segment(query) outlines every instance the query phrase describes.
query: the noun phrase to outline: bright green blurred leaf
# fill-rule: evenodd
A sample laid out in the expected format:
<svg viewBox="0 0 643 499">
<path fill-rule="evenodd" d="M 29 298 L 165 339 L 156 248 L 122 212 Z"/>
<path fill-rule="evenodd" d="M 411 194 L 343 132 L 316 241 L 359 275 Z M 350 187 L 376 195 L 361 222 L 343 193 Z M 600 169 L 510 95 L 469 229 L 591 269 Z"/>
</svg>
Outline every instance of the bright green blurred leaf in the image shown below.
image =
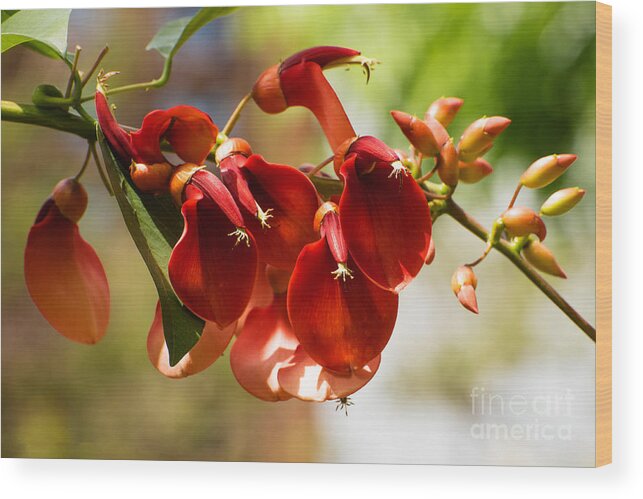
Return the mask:
<svg viewBox="0 0 643 499">
<path fill-rule="evenodd" d="M 7 16 L 3 10 L 2 18 L 1 51 L 3 53 L 15 46 L 25 44 L 30 48 L 48 57 L 64 59 L 66 53 L 68 26 L 71 9 L 51 9 L 49 10 L 22 10 L 14 12 L 9 11 Z"/>
<path fill-rule="evenodd" d="M 207 7 L 201 9 L 193 16 L 180 18 L 169 22 L 162 27 L 160 29 L 146 47 L 146 50 L 156 50 L 166 59 L 171 59 L 185 42 L 202 27 L 219 17 L 229 14 L 235 10 L 235 7 Z"/>
<path fill-rule="evenodd" d="M 98 129 L 98 137 L 111 185 L 128 229 L 137 247 L 147 266 L 156 286 L 162 310 L 164 332 L 171 365 L 175 365 L 198 341 L 203 331 L 204 321 L 195 316 L 182 304 L 175 294 L 170 283 L 167 271 L 170 255 L 182 232 L 182 218 L 169 196 L 159 196 L 139 194 L 134 187 L 129 176 L 125 175 Z M 150 310 L 150 324 L 153 318 Z"/>
<path fill-rule="evenodd" d="M 20 11 L 18 10 L 2 10 L 1 13 L 1 22 L 5 22 L 4 21 L 18 12 Z"/>
</svg>

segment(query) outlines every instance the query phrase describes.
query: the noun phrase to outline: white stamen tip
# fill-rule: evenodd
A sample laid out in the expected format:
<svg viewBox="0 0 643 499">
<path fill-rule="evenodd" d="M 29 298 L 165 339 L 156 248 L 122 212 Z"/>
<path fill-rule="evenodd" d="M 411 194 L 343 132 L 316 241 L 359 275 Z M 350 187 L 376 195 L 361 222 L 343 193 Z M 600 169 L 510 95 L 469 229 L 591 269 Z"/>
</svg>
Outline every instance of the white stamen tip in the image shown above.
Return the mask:
<svg viewBox="0 0 643 499">
<path fill-rule="evenodd" d="M 250 243 L 249 236 L 247 232 L 244 228 L 238 227 L 236 227 L 238 228 L 234 231 L 228 234 L 229 235 L 227 236 L 236 237 L 235 247 L 239 245 L 242 241 L 246 243 L 246 246 L 250 247 Z"/>
<path fill-rule="evenodd" d="M 392 168 L 392 170 L 388 176 L 388 178 L 394 177 L 397 178 L 402 174 L 406 177 L 408 175 L 408 171 L 406 167 L 400 161 L 396 161 L 391 164 Z"/>
<path fill-rule="evenodd" d="M 338 263 L 338 268 L 330 274 L 333 275 L 335 280 L 342 279 L 345 283 L 347 277 L 353 280 L 353 271 L 348 268 L 345 263 Z"/>
<path fill-rule="evenodd" d="M 271 208 L 264 211 L 263 211 L 261 207 L 257 204 L 257 213 L 256 217 L 260 222 L 263 229 L 267 229 L 271 228 L 270 224 L 266 221 L 269 219 L 274 217 L 271 213 L 274 210 Z"/>
</svg>

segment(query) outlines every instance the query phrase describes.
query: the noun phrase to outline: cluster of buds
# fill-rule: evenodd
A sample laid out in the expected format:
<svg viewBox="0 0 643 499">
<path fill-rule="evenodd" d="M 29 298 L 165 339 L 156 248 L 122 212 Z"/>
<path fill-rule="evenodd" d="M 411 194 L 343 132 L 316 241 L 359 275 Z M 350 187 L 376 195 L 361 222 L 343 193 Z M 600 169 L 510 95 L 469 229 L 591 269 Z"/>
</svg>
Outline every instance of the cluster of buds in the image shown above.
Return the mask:
<svg viewBox="0 0 643 499">
<path fill-rule="evenodd" d="M 409 154 L 403 153 L 405 158 L 410 164 L 412 170 L 421 175 L 423 159 L 432 157 L 434 162 L 427 174 L 421 176 L 421 181 L 428 181 L 436 172 L 441 182 L 453 191 L 459 182 L 475 184 L 492 173 L 494 169 L 482 156 L 491 149 L 496 138 L 512 123 L 508 118 L 498 116 L 481 118 L 468 125 L 456 146 L 447 129 L 462 106 L 464 101 L 455 97 L 442 97 L 431 103 L 423 119 L 401 111 L 392 111 L 391 115 L 411 145 Z"/>
<path fill-rule="evenodd" d="M 557 261 L 552 251 L 543 243 L 548 232 L 542 216 L 557 216 L 565 214 L 578 204 L 586 192 L 578 187 L 563 188 L 551 194 L 543 204 L 538 212 L 528 207 L 514 205 L 522 187 L 538 189 L 548 186 L 557 179 L 573 164 L 577 157 L 572 154 L 553 154 L 539 159 L 532 163 L 520 177 L 520 181 L 508 208 L 495 223 L 487 241 L 487 250 L 476 262 L 467 266 L 459 267 L 453 275 L 452 286 L 460 302 L 468 309 L 477 313 L 477 305 L 474 292 L 477 282 L 472 267 L 482 261 L 492 246 L 498 243 L 502 234 L 506 234 L 513 250 L 519 252 L 526 261 L 539 271 L 561 278 L 567 278 L 566 274 Z M 468 281 L 472 285 L 467 289 L 462 283 Z"/>
</svg>

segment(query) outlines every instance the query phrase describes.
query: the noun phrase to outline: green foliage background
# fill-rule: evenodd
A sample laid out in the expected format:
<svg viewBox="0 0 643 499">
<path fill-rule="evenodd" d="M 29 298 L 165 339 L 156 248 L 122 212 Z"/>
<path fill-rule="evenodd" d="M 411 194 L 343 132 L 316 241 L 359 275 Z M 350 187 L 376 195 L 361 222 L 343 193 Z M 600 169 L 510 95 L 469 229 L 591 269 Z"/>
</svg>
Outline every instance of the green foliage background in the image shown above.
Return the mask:
<svg viewBox="0 0 643 499">
<path fill-rule="evenodd" d="M 275 405 L 254 400 L 235 383 L 225 356 L 204 374 L 178 382 L 162 378 L 148 363 L 144 343 L 155 305 L 154 286 L 126 230 L 114 200 L 106 195 L 94 170 L 86 176 L 91 205 L 81 224 L 82 234 L 94 245 L 105 264 L 112 291 L 112 319 L 106 338 L 93 349 L 69 343 L 51 330 L 28 298 L 22 275 L 22 254 L 26 235 L 38 209 L 58 179 L 76 172 L 84 156 L 83 140 L 54 131 L 3 122 L 2 127 L 2 456 L 170 459 L 375 461 L 584 465 L 593 460 L 593 344 L 503 258 L 494 254 L 479 270 L 480 317 L 463 312 L 449 290 L 449 277 L 455 266 L 478 255 L 483 245 L 448 220 L 439 220 L 435 228 L 437 259 L 402 296 L 400 319 L 377 378 L 359 394 L 348 418 L 334 414 L 332 403 L 321 406 L 292 402 Z M 405 144 L 388 113 L 393 108 L 421 115 L 432 100 L 444 94 L 463 97 L 466 103 L 449 131 L 456 139 L 469 122 L 483 115 L 502 114 L 514 121 L 488 156 L 496 172 L 478 186 L 461 186 L 456 194 L 460 203 L 488 226 L 506 204 L 521 170 L 536 158 L 554 152 L 579 153 L 579 161 L 562 179 L 542 192 L 525 192 L 520 203 L 536 207 L 557 187 L 580 185 L 589 190 L 582 204 L 566 217 L 549 221 L 549 242 L 571 279 L 554 284 L 590 321 L 594 321 L 594 122 L 595 64 L 594 3 L 545 3 L 273 7 L 246 7 L 205 27 L 180 49 L 169 84 L 161 89 L 114 96 L 120 122 L 137 126 L 148 111 L 185 103 L 207 110 L 220 127 L 262 70 L 298 50 L 312 45 L 345 45 L 381 60 L 368 85 L 356 69 L 327 73 L 360 134 L 376 134 L 396 148 Z M 573 446 L 562 442 L 501 442 L 490 448 L 469 438 L 471 387 L 527 392 L 570 389 L 575 393 Z M 164 60 L 144 47 L 164 22 L 195 13 L 195 9 L 73 10 L 68 43 L 83 46 L 81 65 L 87 67 L 104 44 L 111 46 L 103 68 L 122 71 L 113 84 L 135 83 L 159 76 Z M 321 161 L 329 152 L 318 127 L 307 111 L 296 109 L 268 117 L 251 104 L 235 129 L 270 161 L 296 164 Z M 18 46 L 2 56 L 2 98 L 28 103 L 34 86 L 47 82 L 64 88 L 67 72 L 63 65 Z"/>
</svg>

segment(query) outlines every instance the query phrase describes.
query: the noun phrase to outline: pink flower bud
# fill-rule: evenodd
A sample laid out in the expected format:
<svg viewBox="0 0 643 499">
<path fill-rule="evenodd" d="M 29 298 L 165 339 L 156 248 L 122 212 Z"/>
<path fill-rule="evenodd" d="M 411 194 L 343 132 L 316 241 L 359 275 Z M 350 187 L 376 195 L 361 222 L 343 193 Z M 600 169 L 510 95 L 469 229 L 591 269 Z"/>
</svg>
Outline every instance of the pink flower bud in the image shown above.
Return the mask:
<svg viewBox="0 0 643 499">
<path fill-rule="evenodd" d="M 415 149 L 428 157 L 436 156 L 440 152 L 440 147 L 433 133 L 429 127 L 425 122 L 414 116 L 400 111 L 391 111 L 391 115 L 401 130 Z"/>
<path fill-rule="evenodd" d="M 541 213 L 548 216 L 556 216 L 561 215 L 571 210 L 585 195 L 586 191 L 577 187 L 572 187 L 559 190 L 550 196 L 543 204 L 541 208 Z"/>
<path fill-rule="evenodd" d="M 492 116 L 479 119 L 475 121 L 463 132 L 458 145 L 458 150 L 461 162 L 470 162 L 483 155 L 491 148 L 496 137 L 506 129 L 512 121 L 507 118 L 499 116 Z"/>
<path fill-rule="evenodd" d="M 546 236 L 546 227 L 542 219 L 532 209 L 525 207 L 513 207 L 506 211 L 501 217 L 506 230 L 510 237 L 516 237 L 525 236 L 531 234 L 536 234 L 542 242 Z"/>
<path fill-rule="evenodd" d="M 454 97 L 442 97 L 433 102 L 428 109 L 426 115 L 437 120 L 439 122 L 446 128 L 453 120 L 464 102 L 462 99 Z"/>
<path fill-rule="evenodd" d="M 451 286 L 453 291 L 460 302 L 464 307 L 474 313 L 478 314 L 478 308 L 475 290 L 477 286 L 477 279 L 471 267 L 467 265 L 464 265 L 457 268 L 452 277 L 451 282 Z"/>
<path fill-rule="evenodd" d="M 438 176 L 442 181 L 444 183 L 450 187 L 455 187 L 458 182 L 459 173 L 458 164 L 458 154 L 452 140 L 448 140 L 442 147 L 437 158 L 436 163 Z"/>
<path fill-rule="evenodd" d="M 523 185 L 529 188 L 535 189 L 545 187 L 561 176 L 578 157 L 573 154 L 553 154 L 539 159 L 532 163 L 522 175 L 520 180 Z"/>
<path fill-rule="evenodd" d="M 538 239 L 538 238 L 532 235 L 522 251 L 523 256 L 532 266 L 541 271 L 551 275 L 563 278 L 567 277 L 565 273 L 556 260 L 552 252 L 542 243 Z"/>
<path fill-rule="evenodd" d="M 465 183 L 472 184 L 480 181 L 492 173 L 493 169 L 489 162 L 482 158 L 478 158 L 472 162 L 467 163 L 461 162 L 459 164 L 459 180 Z"/>
</svg>

